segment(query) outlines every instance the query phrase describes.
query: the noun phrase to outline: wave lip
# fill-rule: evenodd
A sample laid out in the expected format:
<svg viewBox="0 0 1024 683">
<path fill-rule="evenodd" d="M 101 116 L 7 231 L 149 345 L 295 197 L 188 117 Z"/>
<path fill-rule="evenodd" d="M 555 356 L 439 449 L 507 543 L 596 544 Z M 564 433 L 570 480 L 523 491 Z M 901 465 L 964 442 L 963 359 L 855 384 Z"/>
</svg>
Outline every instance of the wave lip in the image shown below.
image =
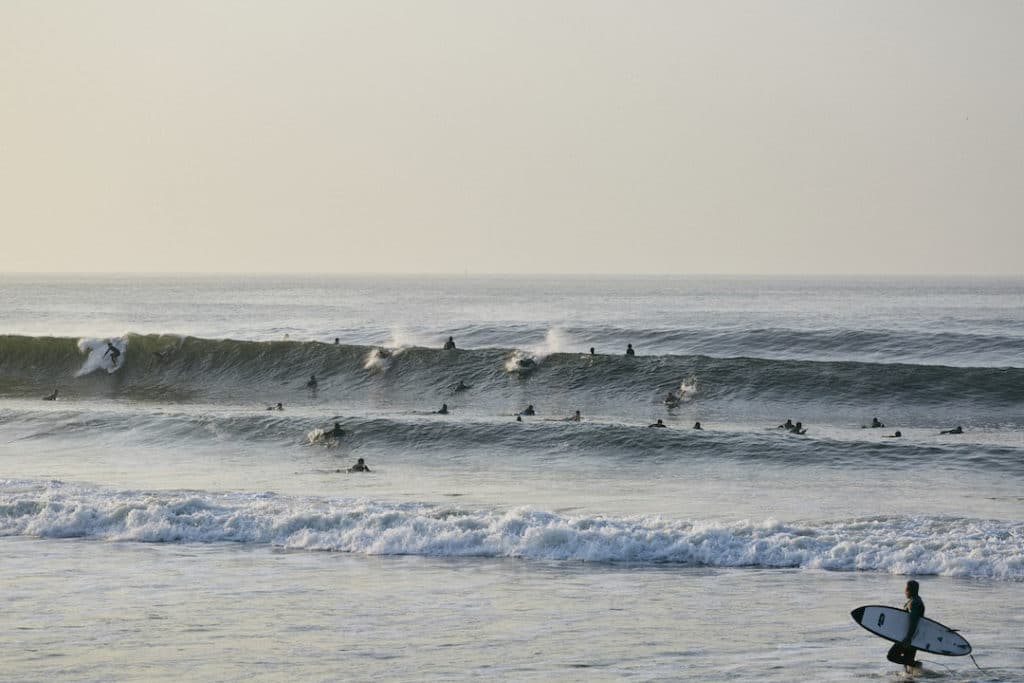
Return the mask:
<svg viewBox="0 0 1024 683">
<path fill-rule="evenodd" d="M 1024 581 L 1024 523 L 977 519 L 892 516 L 798 524 L 775 520 L 720 522 L 669 520 L 658 517 L 566 516 L 526 507 L 500 511 L 473 510 L 416 503 L 398 504 L 361 500 L 316 500 L 264 494 L 213 494 L 189 492 L 116 492 L 67 486 L 59 482 L 39 483 L 0 482 L 0 536 L 72 537 L 120 541 L 186 543 L 238 543 L 373 555 L 417 555 L 447 557 L 483 557 L 614 563 L 663 563 L 717 567 L 794 568 L 982 578 L 1017 582 Z"/>
</svg>

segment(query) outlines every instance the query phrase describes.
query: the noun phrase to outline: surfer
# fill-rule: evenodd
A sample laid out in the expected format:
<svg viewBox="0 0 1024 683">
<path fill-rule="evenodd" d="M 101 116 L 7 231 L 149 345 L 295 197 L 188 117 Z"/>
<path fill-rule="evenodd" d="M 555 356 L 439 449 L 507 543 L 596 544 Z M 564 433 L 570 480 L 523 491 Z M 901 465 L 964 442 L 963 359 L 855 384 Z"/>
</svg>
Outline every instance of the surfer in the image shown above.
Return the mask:
<svg viewBox="0 0 1024 683">
<path fill-rule="evenodd" d="M 625 355 L 630 356 L 634 356 L 635 352 L 633 348 L 631 343 L 629 343 L 626 350 Z"/>
<path fill-rule="evenodd" d="M 782 424 L 777 427 L 779 429 L 784 429 L 790 431 L 794 428 L 794 424 L 793 424 L 792 420 L 787 418 L 786 423 Z"/>
<path fill-rule="evenodd" d="M 53 392 L 48 395 L 43 397 L 42 400 L 47 401 L 53 401 L 57 400 L 59 390 L 55 388 Z"/>
<path fill-rule="evenodd" d="M 363 458 L 358 458 L 356 463 L 348 469 L 348 472 L 371 472 L 370 468 L 366 465 Z"/>
<path fill-rule="evenodd" d="M 649 425 L 648 424 L 648 428 L 667 428 L 667 425 L 664 424 L 662 419 L 658 417 L 657 422 Z"/>
<path fill-rule="evenodd" d="M 312 374 L 309 380 L 306 384 L 307 389 L 315 393 L 318 387 L 318 382 L 314 374 Z"/>
<path fill-rule="evenodd" d="M 802 426 L 802 422 L 798 421 L 788 430 L 792 433 L 800 435 L 806 434 L 807 430 Z"/>
<path fill-rule="evenodd" d="M 884 428 L 885 426 L 884 424 L 879 421 L 877 417 L 873 417 L 870 427 L 871 428 Z"/>
<path fill-rule="evenodd" d="M 377 349 L 376 354 L 379 359 L 387 359 L 391 356 L 391 352 L 385 348 L 382 347 Z"/>
<path fill-rule="evenodd" d="M 675 394 L 670 390 L 667 394 L 663 402 L 669 407 L 673 407 L 677 406 L 680 402 L 680 397 Z"/>
<path fill-rule="evenodd" d="M 334 345 L 339 345 L 340 343 L 340 338 L 336 337 L 334 339 Z"/>
<path fill-rule="evenodd" d="M 117 367 L 120 354 L 121 356 L 121 351 L 108 340 L 107 343 L 107 349 L 103 355 L 103 357 L 110 355 L 113 369 Z"/>
<path fill-rule="evenodd" d="M 154 350 L 153 355 L 160 361 L 166 360 L 171 355 L 174 350 L 174 346 L 166 346 L 159 350 Z"/>
<path fill-rule="evenodd" d="M 443 344 L 443 350 L 452 350 L 456 349 L 456 346 L 452 336 L 449 336 L 447 341 Z"/>
<path fill-rule="evenodd" d="M 591 356 L 597 355 L 595 353 L 595 347 L 590 347 L 589 351 Z"/>
<path fill-rule="evenodd" d="M 533 404 L 529 404 L 526 408 L 519 413 L 519 415 L 531 416 L 535 416 L 535 410 Z"/>
<path fill-rule="evenodd" d="M 884 435 L 883 438 L 901 438 L 902 434 L 900 430 L 896 430 L 893 434 L 889 435 Z"/>
<path fill-rule="evenodd" d="M 268 411 L 283 411 L 283 405 L 281 402 L 277 402 L 275 406 L 269 406 L 265 409 Z"/>
<path fill-rule="evenodd" d="M 910 579 L 906 584 L 904 592 L 907 600 L 902 608 L 909 613 L 908 627 L 903 639 L 891 647 L 887 655 L 887 660 L 904 665 L 907 673 L 912 673 L 914 668 L 919 668 L 922 664 L 915 660 L 917 650 L 911 646 L 911 642 L 919 623 L 925 612 L 925 606 L 919 595 L 919 582 Z"/>
<path fill-rule="evenodd" d="M 341 427 L 339 422 L 335 422 L 333 428 L 329 430 L 325 430 L 323 434 L 323 438 L 330 438 L 334 439 L 343 437 L 347 432 Z"/>
<path fill-rule="evenodd" d="M 697 430 L 702 430 L 702 427 L 700 422 L 698 420 L 694 425 L 692 429 Z"/>
<path fill-rule="evenodd" d="M 468 390 L 468 389 L 473 388 L 469 385 L 467 385 L 460 379 L 457 384 L 453 387 L 452 392 L 457 393 Z"/>
<path fill-rule="evenodd" d="M 963 434 L 963 427 L 958 425 L 957 427 L 947 430 L 943 430 L 939 433 L 943 435 L 949 434 L 953 434 L 954 435 L 959 434 Z"/>
<path fill-rule="evenodd" d="M 435 414 L 444 415 L 450 414 L 449 413 L 448 407 L 446 403 L 443 403 L 441 408 L 439 410 L 435 411 Z"/>
<path fill-rule="evenodd" d="M 579 410 L 576 410 L 573 416 L 567 418 L 563 421 L 577 422 L 581 422 L 581 414 Z"/>
</svg>

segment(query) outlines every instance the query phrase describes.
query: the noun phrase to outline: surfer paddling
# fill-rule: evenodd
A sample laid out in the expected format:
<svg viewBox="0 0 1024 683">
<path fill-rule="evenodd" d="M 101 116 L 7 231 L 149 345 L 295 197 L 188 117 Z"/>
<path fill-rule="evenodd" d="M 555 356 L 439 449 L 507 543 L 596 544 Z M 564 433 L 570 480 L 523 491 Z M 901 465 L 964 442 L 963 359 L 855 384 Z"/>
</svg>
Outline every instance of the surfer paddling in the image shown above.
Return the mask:
<svg viewBox="0 0 1024 683">
<path fill-rule="evenodd" d="M 339 422 L 335 422 L 332 429 L 323 431 L 322 437 L 326 439 L 337 439 L 345 436 L 346 432 L 341 426 Z"/>
</svg>

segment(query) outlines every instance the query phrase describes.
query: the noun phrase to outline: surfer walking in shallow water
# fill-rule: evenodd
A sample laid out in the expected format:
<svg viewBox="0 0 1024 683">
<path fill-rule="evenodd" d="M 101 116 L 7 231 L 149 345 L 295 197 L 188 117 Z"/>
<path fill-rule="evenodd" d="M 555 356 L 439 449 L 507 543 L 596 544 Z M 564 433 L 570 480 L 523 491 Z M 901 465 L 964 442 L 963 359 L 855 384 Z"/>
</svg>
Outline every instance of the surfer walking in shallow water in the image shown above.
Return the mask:
<svg viewBox="0 0 1024 683">
<path fill-rule="evenodd" d="M 906 584 L 904 593 L 907 598 L 903 608 L 909 615 L 908 625 L 906 633 L 902 640 L 891 647 L 887 655 L 888 660 L 899 664 L 903 664 L 907 673 L 911 673 L 921 666 L 921 662 L 915 660 L 917 650 L 911 646 L 911 642 L 925 611 L 925 606 L 919 595 L 919 582 L 910 579 Z"/>
</svg>

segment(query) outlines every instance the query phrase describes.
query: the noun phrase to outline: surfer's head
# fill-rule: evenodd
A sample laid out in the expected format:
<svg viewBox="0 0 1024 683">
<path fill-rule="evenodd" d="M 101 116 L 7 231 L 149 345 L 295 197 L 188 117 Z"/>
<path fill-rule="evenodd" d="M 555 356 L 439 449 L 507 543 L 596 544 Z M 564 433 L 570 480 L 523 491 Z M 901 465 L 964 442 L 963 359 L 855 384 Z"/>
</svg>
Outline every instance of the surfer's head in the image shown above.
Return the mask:
<svg viewBox="0 0 1024 683">
<path fill-rule="evenodd" d="M 919 589 L 919 583 L 914 580 L 909 580 L 906 584 L 905 593 L 908 598 L 915 597 L 918 595 Z"/>
</svg>

